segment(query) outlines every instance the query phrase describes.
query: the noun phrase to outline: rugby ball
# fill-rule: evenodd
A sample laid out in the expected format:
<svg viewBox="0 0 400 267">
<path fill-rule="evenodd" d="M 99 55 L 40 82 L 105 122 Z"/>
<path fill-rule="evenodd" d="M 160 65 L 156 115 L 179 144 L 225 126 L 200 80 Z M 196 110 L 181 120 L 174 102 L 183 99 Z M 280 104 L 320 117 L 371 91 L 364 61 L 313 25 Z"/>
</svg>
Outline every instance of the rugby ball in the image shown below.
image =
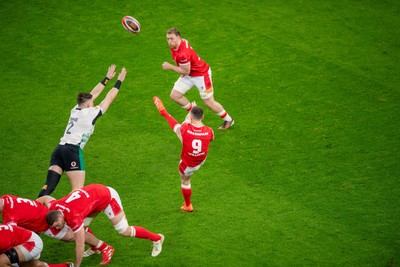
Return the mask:
<svg viewBox="0 0 400 267">
<path fill-rule="evenodd" d="M 140 23 L 136 19 L 131 16 L 124 16 L 122 19 L 122 24 L 125 29 L 130 32 L 136 34 L 140 32 L 141 28 Z"/>
</svg>

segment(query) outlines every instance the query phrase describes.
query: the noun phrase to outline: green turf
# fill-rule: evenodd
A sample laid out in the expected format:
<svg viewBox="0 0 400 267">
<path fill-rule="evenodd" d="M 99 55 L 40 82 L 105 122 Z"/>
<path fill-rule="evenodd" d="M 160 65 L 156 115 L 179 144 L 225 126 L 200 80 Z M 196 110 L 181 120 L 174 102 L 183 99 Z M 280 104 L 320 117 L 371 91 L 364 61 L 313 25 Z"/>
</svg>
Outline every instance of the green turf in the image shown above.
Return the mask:
<svg viewBox="0 0 400 267">
<path fill-rule="evenodd" d="M 128 74 L 116 101 L 96 125 L 96 130 L 84 150 L 87 172 L 86 183 L 102 183 L 115 188 L 120 193 L 130 224 L 143 226 L 166 236 L 163 253 L 155 259 L 150 256 L 150 241 L 120 237 L 103 215 L 91 224 L 97 236 L 115 247 L 116 251 L 111 266 L 400 266 L 400 190 L 398 184 L 400 173 L 400 89 L 400 4 L 396 1 L 344 1 L 275 1 L 128 1 L 36 1 L 4 0 L 0 2 L 1 104 L 0 194 L 10 193 L 30 198 L 36 197 L 45 178 L 50 156 L 64 130 L 77 92 L 91 90 L 105 75 L 110 64 L 127 67 Z M 219 132 L 220 119 L 207 109 L 205 123 L 215 128 L 216 140 L 211 145 L 207 162 L 192 179 L 194 214 L 179 212 L 182 199 L 177 169 L 180 151 L 179 142 L 152 104 L 152 96 L 159 95 L 171 114 L 182 121 L 186 113 L 168 98 L 170 90 L 178 75 L 163 70 L 161 64 L 172 60 L 165 38 L 166 29 L 177 26 L 196 50 L 212 67 L 216 98 L 235 119 L 236 125 L 229 131 Z M 74 245 L 44 238 L 45 246 L 41 259 L 50 262 L 72 261 L 74 257 Z M 142 32 L 136 36 L 126 32 L 119 21 L 125 15 L 134 16 L 141 22 Z M 71 189 L 64 176 L 53 196 L 61 197 Z M 100 256 L 84 259 L 83 266 L 99 266 Z M 187 95 L 203 107 L 196 90 Z"/>
</svg>

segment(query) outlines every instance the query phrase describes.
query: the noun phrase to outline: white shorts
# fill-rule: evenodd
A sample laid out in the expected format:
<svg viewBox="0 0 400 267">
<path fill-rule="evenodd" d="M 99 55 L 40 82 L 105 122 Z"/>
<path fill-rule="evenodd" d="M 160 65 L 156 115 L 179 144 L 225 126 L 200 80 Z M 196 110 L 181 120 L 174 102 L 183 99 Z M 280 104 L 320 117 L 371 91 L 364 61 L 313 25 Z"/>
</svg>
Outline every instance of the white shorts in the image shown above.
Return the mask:
<svg viewBox="0 0 400 267">
<path fill-rule="evenodd" d="M 184 76 L 180 76 L 174 85 L 173 90 L 175 90 L 183 94 L 184 94 L 189 91 L 192 87 L 196 87 L 198 89 L 200 96 L 202 99 L 206 99 L 210 98 L 213 94 L 212 77 L 211 68 L 209 68 L 208 72 L 203 76 L 190 76 L 188 75 Z"/>
<path fill-rule="evenodd" d="M 123 209 L 121 200 L 119 195 L 116 190 L 110 187 L 106 187 L 109 189 L 111 196 L 110 204 L 104 209 L 104 212 L 108 219 L 112 219 L 113 218 L 120 213 Z M 84 220 L 84 227 L 88 227 L 93 219 L 95 218 L 93 217 L 86 217 Z"/>
<path fill-rule="evenodd" d="M 194 167 L 189 167 L 184 164 L 183 164 L 182 160 L 181 160 L 178 167 L 180 172 L 186 176 L 192 176 L 195 171 L 199 170 L 202 165 L 204 164 L 205 160 L 201 163 L 198 165 Z"/>
<path fill-rule="evenodd" d="M 121 200 L 119 195 L 116 190 L 110 187 L 107 188 L 110 190 L 111 195 L 111 199 L 110 203 L 106 208 L 104 211 L 104 212 L 109 219 L 111 219 L 113 218 L 120 213 L 123 209 Z"/>
<path fill-rule="evenodd" d="M 20 249 L 24 255 L 26 259 L 26 261 L 29 261 L 33 259 L 39 259 L 40 257 L 41 252 L 43 249 L 43 242 L 39 236 L 36 233 L 32 232 L 32 236 L 26 243 L 16 246 Z"/>
</svg>

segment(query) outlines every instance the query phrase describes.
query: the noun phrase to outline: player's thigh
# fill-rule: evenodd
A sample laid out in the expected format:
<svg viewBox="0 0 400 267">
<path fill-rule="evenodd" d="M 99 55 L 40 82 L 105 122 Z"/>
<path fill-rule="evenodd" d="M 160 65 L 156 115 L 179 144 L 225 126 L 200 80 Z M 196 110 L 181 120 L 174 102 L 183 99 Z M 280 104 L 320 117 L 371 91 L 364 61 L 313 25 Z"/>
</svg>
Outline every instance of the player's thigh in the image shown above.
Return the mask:
<svg viewBox="0 0 400 267">
<path fill-rule="evenodd" d="M 192 82 L 198 90 L 200 96 L 202 100 L 208 99 L 213 96 L 213 86 L 211 78 L 211 70 L 207 73 L 206 73 L 202 76 L 195 77 L 191 77 Z"/>
<path fill-rule="evenodd" d="M 195 172 L 200 169 L 201 166 L 203 165 L 204 161 L 200 164 L 194 167 L 190 167 L 186 165 L 181 161 L 180 160 L 179 167 L 180 174 L 182 174 L 187 177 L 191 177 L 193 174 Z M 182 179 L 182 176 L 181 177 Z"/>
<path fill-rule="evenodd" d="M 9 266 L 10 262 L 9 258 L 7 258 L 9 257 L 5 255 L 7 254 L 0 254 L 0 266 Z"/>
<path fill-rule="evenodd" d="M 63 170 L 64 164 L 62 157 L 62 147 L 61 145 L 57 145 L 55 149 L 53 150 L 50 161 L 50 167 L 55 166 L 57 166 Z M 55 170 L 53 171 L 58 171 L 56 172 L 60 173 L 59 171 Z M 61 172 L 62 174 L 62 171 Z"/>
<path fill-rule="evenodd" d="M 111 197 L 109 204 L 105 209 L 104 212 L 105 214 L 108 218 L 113 224 L 114 225 L 120 221 L 124 216 L 125 215 L 123 209 L 122 202 L 118 193 L 115 189 L 111 187 L 106 187 L 109 189 Z"/>
<path fill-rule="evenodd" d="M 32 235 L 30 239 L 25 243 L 21 245 L 14 247 L 18 255 L 20 263 L 21 262 L 28 262 L 32 260 L 38 260 L 43 249 L 43 242 L 39 236 L 35 233 L 32 233 Z"/>
<path fill-rule="evenodd" d="M 171 95 L 172 95 L 174 90 L 182 94 L 184 94 L 190 90 L 191 88 L 195 86 L 195 85 L 191 79 L 190 76 L 186 76 L 182 77 L 179 77 L 177 81 L 176 81 L 172 90 Z"/>
<path fill-rule="evenodd" d="M 66 145 L 61 146 L 62 152 L 62 156 L 63 164 L 64 164 L 63 168 L 66 172 L 73 171 L 83 171 L 85 170 L 85 166 L 83 154 L 82 150 L 79 146 L 75 145 L 66 144 Z"/>
<path fill-rule="evenodd" d="M 70 181 L 70 182 L 72 189 L 73 190 L 78 189 L 83 187 L 85 182 L 85 171 L 83 170 L 77 170 L 73 171 L 67 171 L 66 174 Z"/>
</svg>

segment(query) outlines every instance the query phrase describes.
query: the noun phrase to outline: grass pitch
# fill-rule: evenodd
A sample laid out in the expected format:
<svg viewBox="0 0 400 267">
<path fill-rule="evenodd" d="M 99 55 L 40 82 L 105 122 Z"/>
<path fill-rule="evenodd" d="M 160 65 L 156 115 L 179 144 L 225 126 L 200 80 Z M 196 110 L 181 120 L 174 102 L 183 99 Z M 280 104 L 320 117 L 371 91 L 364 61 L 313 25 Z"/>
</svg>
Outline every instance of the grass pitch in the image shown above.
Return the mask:
<svg viewBox="0 0 400 267">
<path fill-rule="evenodd" d="M 118 235 L 104 216 L 100 216 L 91 224 L 97 236 L 115 247 L 116 251 L 110 266 L 400 266 L 399 156 L 400 108 L 399 76 L 400 5 L 395 1 L 186 1 L 144 1 L 140 3 L 111 1 L 4 1 L 0 3 L 0 41 L 2 82 L 0 171 L 1 183 L 0 195 L 9 193 L 29 198 L 36 197 L 45 178 L 50 156 L 64 130 L 77 93 L 91 90 L 106 74 L 108 65 L 126 66 L 128 73 L 117 100 L 98 122 L 94 133 L 84 150 L 87 172 L 86 183 L 102 183 L 115 188 L 120 194 L 130 224 L 143 226 L 166 236 L 163 253 L 155 259 L 151 257 L 150 241 L 125 238 Z M 181 213 L 179 209 L 182 201 L 177 168 L 180 150 L 179 142 L 152 104 L 151 98 L 158 94 L 172 115 L 182 121 L 186 113 L 168 98 L 170 90 L 177 77 L 175 73 L 163 71 L 161 65 L 165 61 L 172 62 L 164 34 L 169 27 L 178 27 L 194 48 L 211 65 L 216 98 L 235 119 L 235 127 L 225 132 L 216 131 L 221 120 L 207 109 L 204 122 L 215 129 L 216 140 L 212 143 L 207 161 L 192 179 L 194 214 Z M 42 259 L 49 262 L 73 261 L 74 243 L 61 243 L 43 236 L 45 244 Z M 123 30 L 120 20 L 125 15 L 132 15 L 140 21 L 143 30 L 137 36 Z M 61 197 L 69 191 L 68 179 L 64 176 L 53 196 Z M 84 259 L 83 266 L 99 266 L 100 256 Z M 204 108 L 194 88 L 188 95 Z"/>
</svg>

